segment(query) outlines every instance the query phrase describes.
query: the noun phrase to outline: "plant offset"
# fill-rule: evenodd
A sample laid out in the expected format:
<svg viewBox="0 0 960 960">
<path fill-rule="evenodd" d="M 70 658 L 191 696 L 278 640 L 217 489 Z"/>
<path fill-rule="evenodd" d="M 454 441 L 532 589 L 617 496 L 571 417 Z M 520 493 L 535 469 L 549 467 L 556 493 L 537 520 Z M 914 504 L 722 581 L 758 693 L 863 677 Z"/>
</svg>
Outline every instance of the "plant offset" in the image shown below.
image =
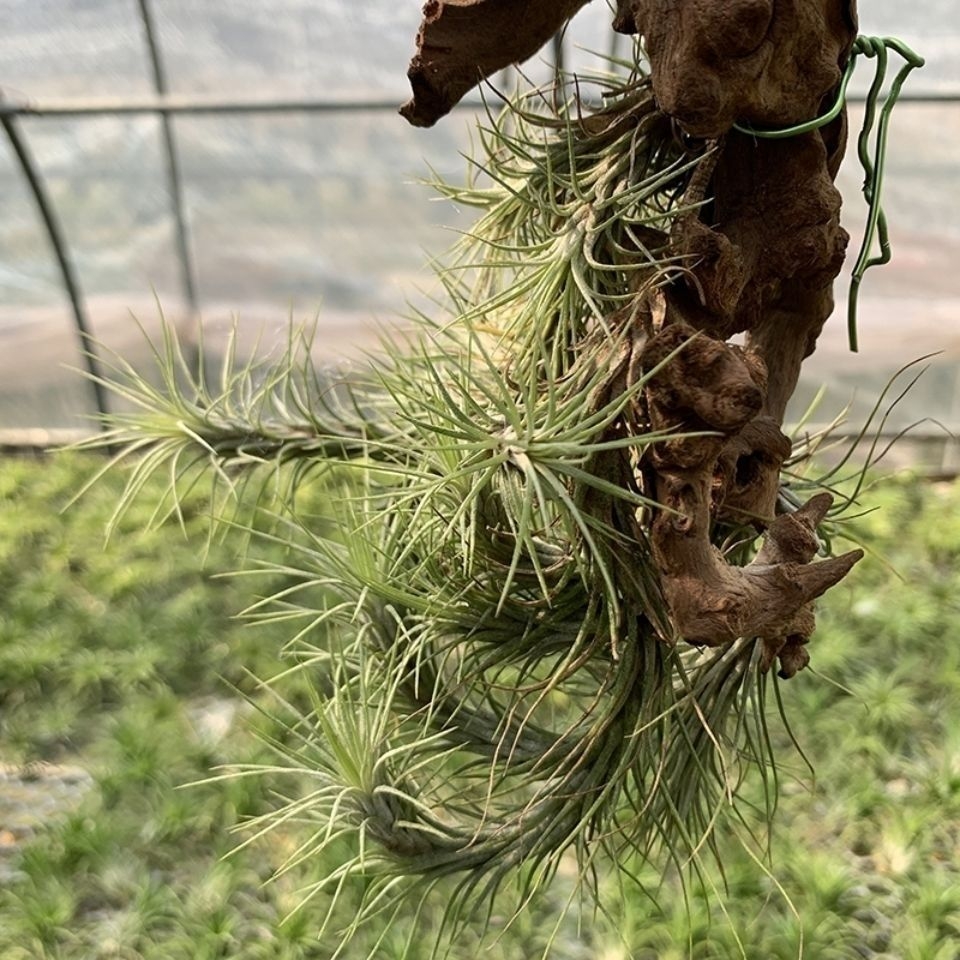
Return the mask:
<svg viewBox="0 0 960 960">
<path fill-rule="evenodd" d="M 772 818 L 778 761 L 766 720 L 773 668 L 786 680 L 808 665 L 814 600 L 849 573 L 861 551 L 829 558 L 816 529 L 839 513 L 830 494 L 783 475 L 794 449 L 782 429 L 788 401 L 827 316 L 847 243 L 833 181 L 845 144 L 845 115 L 777 140 L 758 133 L 806 123 L 834 96 L 857 36 L 852 5 L 838 2 L 622 3 L 615 26 L 644 36 L 650 64 L 557 91 L 527 93 L 482 127 L 478 178 L 466 187 L 439 185 L 443 194 L 479 210 L 476 224 L 441 272 L 445 313 L 425 317 L 388 358 L 330 387 L 294 343 L 285 363 L 267 370 L 228 362 L 219 388 L 191 377 L 172 338 L 160 354 L 164 390 L 124 375 L 111 386 L 140 410 L 116 417 L 101 443 L 121 447 L 120 459 L 142 452 L 123 507 L 155 469 L 171 468 L 173 509 L 198 464 L 226 484 L 270 461 L 290 483 L 284 522 L 298 546 L 282 573 L 297 580 L 254 608 L 263 618 L 296 622 L 301 670 L 316 673 L 316 700 L 291 716 L 282 769 L 317 785 L 259 821 L 264 832 L 299 818 L 320 824 L 291 860 L 317 858 L 352 837 L 352 851 L 309 892 L 336 898 L 357 874 L 369 881 L 356 919 L 399 915 L 406 895 L 455 877 L 442 927 L 454 929 L 513 880 L 512 909 L 519 910 L 574 855 L 581 881 L 596 892 L 598 873 L 637 854 L 659 873 L 700 871 L 706 853 L 720 857 L 716 826 L 741 827 L 745 844 Z M 404 113 L 419 125 L 440 117 L 478 78 L 536 49 L 582 4 L 535 3 L 516 25 L 495 0 L 463 4 L 428 3 L 411 74 L 416 96 Z M 320 521 L 298 509 L 295 491 L 311 471 L 327 470 L 334 503 Z"/>
</svg>

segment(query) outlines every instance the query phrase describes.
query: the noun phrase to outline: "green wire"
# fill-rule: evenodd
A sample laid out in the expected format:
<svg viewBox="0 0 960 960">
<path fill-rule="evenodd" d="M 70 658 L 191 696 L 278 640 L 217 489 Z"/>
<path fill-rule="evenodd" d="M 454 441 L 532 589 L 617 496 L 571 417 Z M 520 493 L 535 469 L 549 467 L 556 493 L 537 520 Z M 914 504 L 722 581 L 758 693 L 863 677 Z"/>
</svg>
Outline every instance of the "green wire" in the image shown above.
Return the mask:
<svg viewBox="0 0 960 960">
<path fill-rule="evenodd" d="M 888 263 L 892 256 L 886 217 L 880 199 L 885 164 L 890 114 L 898 99 L 907 75 L 915 68 L 923 67 L 925 61 L 898 38 L 859 36 L 854 43 L 851 55 L 841 81 L 836 101 L 826 113 L 808 122 L 775 130 L 759 130 L 735 123 L 732 128 L 750 136 L 766 139 L 784 139 L 818 129 L 835 119 L 841 112 L 846 102 L 846 91 L 858 55 L 877 59 L 875 75 L 865 101 L 864 121 L 858 140 L 858 155 L 865 177 L 862 190 L 868 207 L 867 221 L 859 253 L 852 272 L 848 301 L 848 337 L 850 350 L 857 353 L 857 304 L 860 286 L 864 273 L 869 267 Z M 886 75 L 889 49 L 898 53 L 905 62 L 894 79 L 877 117 L 877 109 Z M 878 256 L 870 257 L 875 238 L 879 240 L 880 252 Z M 871 135 L 876 121 L 876 134 L 871 148 Z"/>
</svg>

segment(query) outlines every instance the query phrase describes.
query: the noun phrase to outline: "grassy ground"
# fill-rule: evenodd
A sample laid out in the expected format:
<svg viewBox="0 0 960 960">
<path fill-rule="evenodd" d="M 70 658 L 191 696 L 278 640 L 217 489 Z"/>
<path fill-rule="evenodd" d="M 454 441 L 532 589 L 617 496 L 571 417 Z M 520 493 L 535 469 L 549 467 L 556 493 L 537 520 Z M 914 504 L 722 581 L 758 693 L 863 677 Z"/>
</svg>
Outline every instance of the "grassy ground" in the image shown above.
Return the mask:
<svg viewBox="0 0 960 960">
<path fill-rule="evenodd" d="M 104 526 L 119 495 L 120 477 L 109 478 L 66 515 L 57 513 L 91 471 L 91 461 L 64 458 L 0 461 L 0 758 L 10 772 L 41 761 L 88 770 L 91 787 L 35 828 L 0 826 L 0 960 L 102 958 L 287 960 L 330 957 L 338 944 L 315 937 L 324 911 L 321 901 L 281 922 L 299 900 L 298 890 L 324 873 L 324 863 L 310 863 L 266 883 L 299 839 L 294 828 L 226 856 L 244 836 L 233 828 L 270 807 L 277 784 L 266 777 L 181 786 L 208 777 L 216 764 L 271 761 L 261 737 L 284 736 L 254 678 L 278 674 L 284 634 L 278 626 L 251 629 L 231 617 L 251 600 L 251 581 L 213 576 L 236 565 L 236 543 L 213 543 L 206 558 L 203 494 L 187 498 L 187 539 L 173 523 L 144 534 L 150 496 L 128 516 L 107 549 L 102 549 Z M 796 958 L 802 940 L 812 960 L 867 957 L 949 960 L 960 956 L 960 645 L 960 487 L 891 483 L 879 497 L 884 509 L 864 522 L 865 537 L 901 574 L 870 557 L 825 603 L 813 649 L 815 667 L 781 688 L 798 738 L 817 771 L 816 783 L 796 760 L 797 779 L 784 778 L 774 853 L 775 876 L 791 900 L 734 844 L 725 851 L 729 917 L 666 886 L 657 909 L 638 890 L 629 890 L 613 918 L 560 924 L 552 956 L 565 958 Z M 483 957 L 537 957 L 556 924 L 568 878 L 560 877 L 552 895 L 512 926 Z M 377 957 L 425 957 L 430 936 L 399 926 L 376 949 Z M 381 931 L 368 931 L 351 944 L 346 957 L 364 957 Z M 452 951 L 456 958 L 476 956 L 477 944 L 466 934 Z M 302 680 L 292 676 L 280 688 L 291 699 L 306 696 Z"/>
</svg>

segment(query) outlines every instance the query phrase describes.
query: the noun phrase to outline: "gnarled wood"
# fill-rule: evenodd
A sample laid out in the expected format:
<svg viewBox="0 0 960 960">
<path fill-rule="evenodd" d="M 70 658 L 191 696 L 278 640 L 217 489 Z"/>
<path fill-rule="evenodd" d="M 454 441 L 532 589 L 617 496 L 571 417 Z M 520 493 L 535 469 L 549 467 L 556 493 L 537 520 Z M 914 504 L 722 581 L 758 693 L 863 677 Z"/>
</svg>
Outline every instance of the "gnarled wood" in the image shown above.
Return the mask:
<svg viewBox="0 0 960 960">
<path fill-rule="evenodd" d="M 751 636 L 764 639 L 763 669 L 779 657 L 782 675 L 791 676 L 809 660 L 805 645 L 813 629 L 812 601 L 845 575 L 862 554 L 858 551 L 814 564 L 815 528 L 829 509 L 830 498 L 816 498 L 794 515 L 775 515 L 781 467 L 791 448 L 780 428 L 804 358 L 809 355 L 832 308 L 832 283 L 843 261 L 848 237 L 839 224 L 840 196 L 833 183 L 845 140 L 845 117 L 822 129 L 781 140 L 759 139 L 733 129 L 733 124 L 784 127 L 814 118 L 833 97 L 856 33 L 853 5 L 839 0 L 734 0 L 626 0 L 620 4 L 616 28 L 643 33 L 650 58 L 653 83 L 660 104 L 690 136 L 716 138 L 707 183 L 696 184 L 697 212 L 678 221 L 672 233 L 673 251 L 691 266 L 686 274 L 658 294 L 659 330 L 644 349 L 644 366 L 650 370 L 683 340 L 690 343 L 650 384 L 646 396 L 652 425 L 690 432 L 712 427 L 716 436 L 659 443 L 652 458 L 655 498 L 667 508 L 652 520 L 651 543 L 677 634 L 689 642 L 714 646 Z M 721 518 L 767 530 L 763 546 L 752 563 L 742 567 L 728 563 L 713 543 L 714 528 Z M 725 342 L 737 333 L 746 333 L 745 350 Z"/>
<path fill-rule="evenodd" d="M 474 86 L 500 69 L 527 59 L 539 50 L 588 0 L 428 0 L 423 9 L 423 18 L 417 38 L 417 50 L 407 71 L 414 97 L 401 108 L 401 114 L 414 126 L 431 126 L 444 115 Z"/>
<path fill-rule="evenodd" d="M 724 645 L 744 636 L 763 639 L 763 670 L 779 658 L 782 676 L 791 676 L 809 660 L 805 645 L 814 627 L 812 601 L 844 576 L 861 556 L 859 551 L 815 563 L 816 529 L 830 507 L 829 497 L 816 497 L 793 515 L 777 515 L 780 472 L 792 446 L 780 429 L 804 359 L 811 354 L 833 305 L 832 285 L 844 259 L 848 237 L 839 222 L 840 196 L 833 183 L 847 139 L 844 114 L 820 129 L 785 139 L 760 139 L 742 129 L 781 128 L 812 120 L 833 102 L 857 32 L 854 0 L 620 0 L 614 29 L 643 35 L 658 105 L 692 141 L 702 140 L 704 158 L 690 179 L 683 205 L 689 211 L 672 226 L 669 251 L 686 270 L 668 285 L 654 290 L 638 283 L 638 300 L 623 315 L 640 318 L 629 360 L 613 364 L 609 389 L 628 387 L 644 371 L 663 366 L 645 387 L 643 408 L 624 429 L 669 429 L 684 435 L 656 444 L 638 468 L 643 485 L 664 508 L 650 518 L 649 538 L 677 636 L 695 644 Z M 403 110 L 412 123 L 430 125 L 484 75 L 530 55 L 587 0 L 430 0 L 410 73 L 416 96 Z M 746 524 L 767 535 L 756 558 L 745 566 L 731 565 L 714 544 L 719 523 Z M 623 472 L 604 460 L 612 483 Z M 743 348 L 727 342 L 736 334 L 746 335 Z"/>
<path fill-rule="evenodd" d="M 854 0 L 624 0 L 620 0 L 615 28 L 622 32 L 642 34 L 651 63 L 655 93 L 664 111 L 676 117 L 690 135 L 707 138 L 721 136 L 736 121 L 756 126 L 786 127 L 813 119 L 819 112 L 824 95 L 836 86 L 856 35 Z"/>
</svg>

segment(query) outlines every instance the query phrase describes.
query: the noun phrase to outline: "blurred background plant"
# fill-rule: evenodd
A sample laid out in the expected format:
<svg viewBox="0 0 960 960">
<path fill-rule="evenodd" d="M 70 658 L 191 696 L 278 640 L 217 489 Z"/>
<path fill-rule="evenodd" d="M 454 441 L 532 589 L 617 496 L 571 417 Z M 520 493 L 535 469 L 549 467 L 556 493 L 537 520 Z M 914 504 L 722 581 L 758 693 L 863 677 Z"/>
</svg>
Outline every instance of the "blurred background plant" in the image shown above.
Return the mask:
<svg viewBox="0 0 960 960">
<path fill-rule="evenodd" d="M 0 464 L 0 580 L 3 584 L 0 754 L 10 771 L 32 763 L 42 791 L 44 771 L 82 769 L 93 778 L 66 807 L 32 821 L 4 789 L 0 953 L 3 960 L 34 958 L 328 958 L 338 947 L 337 931 L 350 926 L 360 887 L 344 898 L 324 940 L 316 938 L 328 903 L 322 895 L 284 921 L 309 885 L 331 871 L 348 851 L 334 848 L 265 883 L 316 827 L 294 821 L 268 839 L 233 851 L 242 838 L 233 828 L 276 804 L 275 788 L 298 789 L 263 777 L 205 781 L 217 763 L 274 763 L 267 741 L 289 736 L 276 698 L 305 706 L 312 696 L 301 672 L 286 674 L 269 693 L 255 680 L 284 670 L 275 653 L 290 635 L 284 624 L 251 629 L 231 616 L 249 601 L 250 582 L 214 576 L 237 565 L 237 541 L 215 538 L 204 561 L 174 518 L 147 532 L 147 501 L 133 506 L 104 552 L 92 550 L 113 513 L 127 477 L 113 473 L 87 495 L 83 508 L 57 514 L 99 463 L 80 457 L 4 460 Z M 721 911 L 692 888 L 686 900 L 670 877 L 663 879 L 657 907 L 628 881 L 601 878 L 609 914 L 556 922 L 573 877 L 563 865 L 554 888 L 488 946 L 491 957 L 537 956 L 553 935 L 553 956 L 564 958 L 796 957 L 802 938 L 809 958 L 952 958 L 960 932 L 960 722 L 952 708 L 960 686 L 960 648 L 949 640 L 960 625 L 960 487 L 902 476 L 872 491 L 879 509 L 858 524 L 871 553 L 858 570 L 857 584 L 839 587 L 822 603 L 815 666 L 784 687 L 788 715 L 817 777 L 797 761 L 794 777 L 784 777 L 772 853 L 782 891 L 736 844 L 723 851 L 728 895 Z M 443 889 L 424 903 L 418 932 L 408 919 L 393 928 L 374 956 L 424 958 L 443 910 Z M 197 489 L 183 499 L 187 532 L 204 537 L 210 499 Z M 366 956 L 382 930 L 362 927 L 347 956 Z M 475 956 L 479 935 L 467 927 L 451 955 Z M 286 548 L 259 544 L 251 555 L 283 564 Z M 306 494 L 318 514 L 325 510 L 322 481 Z M 257 583 L 265 593 L 283 584 L 276 573 Z M 140 591 L 130 577 L 144 566 L 151 574 Z M 145 494 L 159 498 L 165 481 L 155 477 Z M 21 804 L 37 808 L 37 790 L 21 794 Z M 640 881 L 662 883 L 638 863 Z"/>
</svg>

